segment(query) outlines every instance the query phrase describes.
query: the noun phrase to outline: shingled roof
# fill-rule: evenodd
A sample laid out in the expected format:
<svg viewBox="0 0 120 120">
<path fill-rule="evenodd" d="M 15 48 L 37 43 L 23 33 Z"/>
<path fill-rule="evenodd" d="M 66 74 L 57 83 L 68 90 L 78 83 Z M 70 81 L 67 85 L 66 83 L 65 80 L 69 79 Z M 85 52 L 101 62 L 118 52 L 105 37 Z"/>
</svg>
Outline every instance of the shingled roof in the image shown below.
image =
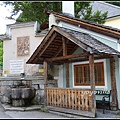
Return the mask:
<svg viewBox="0 0 120 120">
<path fill-rule="evenodd" d="M 77 18 L 70 16 L 67 15 L 63 13 L 62 15 L 62 13 L 58 13 L 51 10 L 46 9 L 43 11 L 47 14 L 54 14 L 54 15 L 56 18 L 56 22 L 63 21 L 69 23 L 73 25 L 78 26 L 80 25 L 81 28 L 83 28 L 93 31 L 97 32 L 101 34 L 108 35 L 108 36 L 120 39 L 120 29 L 111 27 L 109 26 L 99 24 L 91 22 L 87 20 L 82 20 L 84 19 Z"/>
<path fill-rule="evenodd" d="M 37 48 L 30 58 L 26 63 L 33 64 L 42 64 L 43 62 L 46 58 L 50 58 L 59 57 L 63 55 L 62 37 L 62 36 L 66 38 L 67 42 L 67 51 L 68 55 L 70 55 L 74 54 L 75 50 L 79 47 L 83 49 L 85 51 L 89 53 L 92 53 L 97 55 L 102 54 L 118 55 L 119 57 L 120 53 L 120 52 L 119 52 L 108 46 L 100 42 L 96 39 L 92 37 L 88 34 L 87 34 L 80 32 L 72 30 L 57 26 L 52 26 L 52 27 L 41 43 Z"/>
<path fill-rule="evenodd" d="M 108 17 L 106 18 L 112 18 L 113 17 L 120 16 L 120 7 L 110 4 L 107 3 L 102 1 L 93 1 L 90 3 L 92 7 L 92 11 L 94 12 L 98 10 L 102 12 L 101 13 L 107 12 L 108 10 Z"/>
<path fill-rule="evenodd" d="M 60 29 L 65 32 L 72 36 L 81 42 L 88 46 L 92 49 L 94 53 L 99 52 L 97 53 L 102 53 L 113 54 L 120 55 L 120 52 L 119 52 L 105 44 L 104 44 L 96 39 L 92 37 L 88 34 L 72 30 L 57 26 L 55 26 L 59 29 Z M 92 52 L 90 51 L 88 50 L 88 52 Z"/>
</svg>

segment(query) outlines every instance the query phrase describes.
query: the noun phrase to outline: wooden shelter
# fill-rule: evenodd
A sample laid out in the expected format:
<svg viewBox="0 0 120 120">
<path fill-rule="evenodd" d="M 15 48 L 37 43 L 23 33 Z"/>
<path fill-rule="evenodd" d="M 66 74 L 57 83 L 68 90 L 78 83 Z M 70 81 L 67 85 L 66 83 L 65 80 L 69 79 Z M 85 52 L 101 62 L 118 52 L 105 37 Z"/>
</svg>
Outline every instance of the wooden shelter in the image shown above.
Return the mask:
<svg viewBox="0 0 120 120">
<path fill-rule="evenodd" d="M 117 99 L 116 82 L 114 66 L 114 56 L 120 56 L 120 52 L 117 51 L 94 38 L 87 34 L 80 32 L 53 25 L 52 27 L 41 43 L 37 48 L 30 58 L 27 62 L 27 64 L 43 64 L 44 66 L 44 78 L 45 104 L 49 109 L 58 111 L 62 111 L 62 112 L 75 114 L 88 116 L 93 117 L 95 117 L 96 109 L 96 101 L 95 94 L 90 94 L 90 93 L 95 91 L 95 81 L 94 64 L 94 60 L 98 59 L 109 58 L 110 60 L 112 84 L 112 101 L 116 106 L 117 108 Z M 82 89 L 70 88 L 69 79 L 69 63 L 75 62 L 78 61 L 89 61 L 90 82 L 90 89 Z M 47 79 L 48 64 L 58 65 L 65 64 L 66 66 L 66 88 L 48 88 L 47 85 L 48 77 Z M 79 48 L 80 48 L 84 51 L 82 53 L 74 54 L 74 52 Z M 84 92 L 88 94 L 83 94 Z"/>
</svg>

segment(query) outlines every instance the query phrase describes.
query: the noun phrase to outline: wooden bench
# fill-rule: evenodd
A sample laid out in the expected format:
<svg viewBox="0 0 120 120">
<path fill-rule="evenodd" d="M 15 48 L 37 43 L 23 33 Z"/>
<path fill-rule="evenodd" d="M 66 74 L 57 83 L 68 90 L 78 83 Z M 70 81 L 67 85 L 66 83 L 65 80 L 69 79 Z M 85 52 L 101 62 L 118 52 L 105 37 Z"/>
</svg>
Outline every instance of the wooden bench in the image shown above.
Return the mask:
<svg viewBox="0 0 120 120">
<path fill-rule="evenodd" d="M 97 100 L 96 98 L 96 107 L 104 109 L 103 110 L 103 114 L 105 114 L 105 109 L 110 109 L 108 110 L 112 109 L 110 107 L 110 98 L 112 90 L 108 91 L 100 90 L 96 90 L 96 95 L 99 95 L 97 96 L 102 95 L 102 99 L 101 100 Z M 107 98 L 107 99 L 106 100 L 106 98 Z"/>
</svg>

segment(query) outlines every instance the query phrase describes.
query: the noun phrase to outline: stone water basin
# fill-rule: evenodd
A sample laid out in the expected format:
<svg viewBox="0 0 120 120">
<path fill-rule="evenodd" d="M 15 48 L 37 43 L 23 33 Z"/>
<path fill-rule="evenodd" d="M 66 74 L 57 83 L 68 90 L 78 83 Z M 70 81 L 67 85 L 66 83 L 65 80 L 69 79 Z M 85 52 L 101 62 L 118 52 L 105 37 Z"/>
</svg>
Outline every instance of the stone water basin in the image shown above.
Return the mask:
<svg viewBox="0 0 120 120">
<path fill-rule="evenodd" d="M 11 88 L 11 97 L 12 105 L 15 106 L 26 106 L 24 105 L 29 104 L 33 97 L 34 99 L 35 95 L 35 88 L 32 87 L 28 88 L 23 87 L 19 87 L 17 88 Z"/>
</svg>

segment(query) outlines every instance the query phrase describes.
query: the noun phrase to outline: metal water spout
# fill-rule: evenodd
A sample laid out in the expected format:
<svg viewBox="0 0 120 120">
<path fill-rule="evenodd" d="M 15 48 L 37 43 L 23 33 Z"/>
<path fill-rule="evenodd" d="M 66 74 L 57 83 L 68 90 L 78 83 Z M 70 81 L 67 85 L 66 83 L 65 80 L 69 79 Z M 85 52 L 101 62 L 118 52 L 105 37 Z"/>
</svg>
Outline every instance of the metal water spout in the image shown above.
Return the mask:
<svg viewBox="0 0 120 120">
<path fill-rule="evenodd" d="M 22 80 L 23 78 L 24 80 L 25 74 L 25 73 L 21 73 L 20 75 Z"/>
</svg>

